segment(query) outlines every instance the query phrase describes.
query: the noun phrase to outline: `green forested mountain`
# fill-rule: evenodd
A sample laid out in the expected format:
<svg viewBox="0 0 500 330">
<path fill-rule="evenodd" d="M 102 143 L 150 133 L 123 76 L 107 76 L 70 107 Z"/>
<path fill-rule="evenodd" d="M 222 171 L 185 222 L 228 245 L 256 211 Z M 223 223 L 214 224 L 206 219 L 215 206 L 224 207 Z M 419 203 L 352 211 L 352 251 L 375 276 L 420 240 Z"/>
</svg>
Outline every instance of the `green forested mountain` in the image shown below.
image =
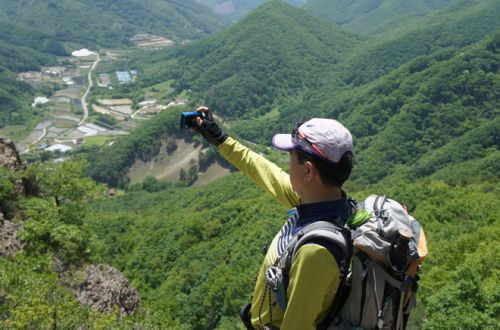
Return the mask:
<svg viewBox="0 0 500 330">
<path fill-rule="evenodd" d="M 347 83 L 359 85 L 381 76 L 420 55 L 428 55 L 438 50 L 460 48 L 478 41 L 488 34 L 492 33 L 500 29 L 500 4 L 496 1 L 487 0 L 476 2 L 462 2 L 458 5 L 439 11 L 432 12 L 428 15 L 411 20 L 405 25 L 372 36 L 368 36 L 366 40 L 353 50 L 345 63 L 347 73 L 344 77 Z"/>
<path fill-rule="evenodd" d="M 498 106 L 500 85 L 499 65 L 500 61 L 499 48 L 500 33 L 495 33 L 481 42 L 460 50 L 443 52 L 430 56 L 418 57 L 399 69 L 365 86 L 349 90 L 340 90 L 334 94 L 324 91 L 300 103 L 283 106 L 278 119 L 257 121 L 251 119 L 231 122 L 231 133 L 258 141 L 269 146 L 272 135 L 277 132 L 290 130 L 292 123 L 316 116 L 339 118 L 354 134 L 358 166 L 352 178 L 358 184 L 374 183 L 381 180 L 414 179 L 431 176 L 450 181 L 460 181 L 470 177 L 488 179 L 496 177 L 499 169 L 498 132 L 500 127 Z M 130 137 L 119 141 L 118 145 L 90 155 L 92 175 L 97 180 L 114 185 L 122 182 L 128 168 L 138 159 L 146 160 L 160 152 L 161 140 L 169 134 L 181 134 L 177 129 L 179 112 L 168 112 L 160 114 L 154 122 L 147 123 Z"/>
<path fill-rule="evenodd" d="M 166 54 L 152 57 L 141 64 L 147 75 L 141 80 L 145 86 L 172 79 L 177 90 L 191 90 L 195 99 L 201 99 L 226 117 L 232 119 L 246 114 L 254 119 L 256 115 L 262 115 L 279 106 L 284 95 L 289 103 L 293 94 L 295 102 L 299 102 L 308 92 L 314 93 L 319 89 L 334 95 L 337 89 L 352 85 L 362 85 L 393 70 L 419 55 L 428 55 L 444 48 L 457 49 L 481 40 L 486 35 L 500 28 L 498 17 L 500 5 L 493 1 L 459 7 L 454 11 L 433 14 L 384 35 L 361 38 L 347 34 L 279 1 L 270 1 L 237 25 L 221 34 Z"/>
<path fill-rule="evenodd" d="M 0 128 L 7 124 L 25 124 L 32 112 L 31 106 L 34 90 L 27 84 L 16 80 L 16 76 L 15 72 L 19 72 L 31 70 L 38 70 L 41 65 L 48 65 L 56 63 L 55 55 L 66 55 L 66 52 L 62 44 L 51 37 L 13 23 L 0 22 Z"/>
<path fill-rule="evenodd" d="M 253 117 L 265 114 L 286 98 L 298 97 L 308 89 L 318 88 L 323 84 L 322 75 L 340 62 L 358 41 L 356 36 L 344 32 L 330 24 L 321 21 L 301 10 L 275 0 L 269 2 L 253 12 L 235 26 L 217 35 L 167 53 L 158 55 L 137 63 L 147 73 L 141 83 L 148 85 L 171 79 L 175 79 L 174 86 L 178 91 L 191 90 L 195 99 L 203 99 L 210 106 L 217 109 L 218 113 L 228 118 Z"/>
<path fill-rule="evenodd" d="M 458 0 L 417 0 L 413 1 L 395 0 L 309 0 L 305 9 L 319 16 L 332 21 L 350 31 L 363 34 L 373 34 L 399 26 L 408 25 L 408 21 L 428 14 L 439 9 L 452 10 L 456 7 L 467 6 L 481 2 L 486 2 L 489 0 L 474 0 L 470 1 Z"/>
<path fill-rule="evenodd" d="M 274 0 L 256 11 L 246 19 L 222 34 L 176 50 L 165 55 L 159 54 L 145 65 L 146 77 L 142 82 L 144 86 L 173 78 L 178 89 L 191 89 L 196 101 L 206 103 L 218 114 L 231 119 L 230 126 L 232 132 L 246 139 L 268 145 L 272 134 L 278 131 L 288 131 L 294 121 L 320 116 L 339 118 L 351 128 L 357 141 L 357 150 L 360 167 L 353 178 L 359 182 L 376 182 L 387 177 L 420 177 L 436 175 L 443 179 L 451 178 L 459 163 L 467 163 L 468 173 L 484 177 L 494 176 L 497 168 L 489 166 L 499 157 L 494 147 L 499 143 L 490 133 L 497 128 L 499 78 L 498 73 L 498 33 L 494 33 L 478 43 L 488 31 L 496 28 L 490 9 L 500 6 L 482 5 L 455 17 L 445 16 L 444 22 L 429 27 L 427 17 L 418 27 L 408 27 L 408 34 L 399 33 L 374 45 L 370 40 L 357 39 L 319 22 L 315 34 L 303 32 L 312 30 L 311 26 L 299 20 L 301 11 Z M 131 148 L 133 156 L 109 174 L 105 153 L 101 156 L 104 169 L 96 168 L 94 177 L 115 185 L 124 177 L 123 173 L 140 155 Z M 460 142 L 475 147 L 469 154 L 460 154 Z M 290 43 L 292 36 L 303 35 L 302 44 Z M 344 78 L 357 73 L 360 80 L 355 84 Z M 294 33 L 275 33 L 286 26 Z M 369 71 L 383 76 L 377 79 L 370 78 Z M 425 46 L 430 39 L 436 39 L 434 46 Z M 354 40 L 359 46 L 352 48 L 348 40 Z M 458 26 L 471 28 L 462 34 Z M 250 31 L 256 31 L 259 38 L 253 39 Z M 392 72 L 388 66 L 401 66 Z M 432 55 L 419 56 L 421 52 Z"/>
<path fill-rule="evenodd" d="M 271 1 L 254 12 L 235 26 L 215 36 L 163 53 L 152 54 L 147 58 L 141 57 L 132 64 L 145 74 L 140 79 L 142 88 L 167 80 L 174 79 L 174 86 L 179 91 L 190 90 L 189 97 L 200 102 L 205 102 L 219 114 L 226 118 L 239 120 L 242 116 L 252 122 L 256 117 L 265 115 L 280 105 L 294 99 L 299 101 L 308 90 L 318 89 L 325 84 L 322 78 L 324 74 L 341 61 L 347 52 L 357 43 L 358 39 L 325 22 L 317 21 L 315 17 L 279 1 Z M 153 123 L 148 123 L 129 138 L 107 150 L 89 155 L 94 166 L 91 170 L 93 178 L 114 185 L 124 182 L 126 170 L 138 159 L 147 160 L 158 153 L 161 144 L 160 137 L 175 133 L 175 128 L 178 124 L 177 113 L 172 118 L 172 113 L 161 113 Z M 241 128 L 237 126 L 234 131 L 239 132 Z M 110 156 L 117 161 L 109 161 Z M 137 147 L 144 144 L 145 148 Z M 266 115 L 261 120 L 266 121 Z M 249 129 L 256 126 L 252 124 Z M 255 131 L 260 136 L 261 132 Z"/>
<path fill-rule="evenodd" d="M 455 177 L 456 166 L 463 162 L 466 177 L 473 175 L 489 177 L 498 175 L 498 146 L 499 114 L 500 80 L 499 69 L 500 57 L 499 53 L 500 31 L 479 43 L 455 52 L 439 52 L 432 56 L 421 56 L 387 75 L 363 87 L 331 96 L 327 91 L 297 106 L 290 107 L 282 113 L 281 121 L 288 122 L 298 117 L 306 118 L 312 114 L 338 118 L 350 128 L 355 138 L 359 164 L 354 177 L 362 182 L 375 182 L 387 176 L 399 176 L 413 179 L 434 174 L 451 178 Z"/>
<path fill-rule="evenodd" d="M 182 1 L 172 0 L 165 1 L 155 0 L 138 1 L 134 0 L 118 1 L 107 1 L 85 0 L 81 1 L 69 0 L 56 1 L 48 0 L 35 0 L 15 1 L 1 0 L 0 22 L 16 23 L 52 37 L 57 41 L 77 42 L 87 46 L 97 45 L 110 47 L 128 44 L 128 39 L 136 33 L 152 33 L 174 39 L 195 39 L 218 30 L 223 26 L 221 20 L 211 13 L 209 9 L 198 4 L 193 0 L 186 0 Z"/>
</svg>

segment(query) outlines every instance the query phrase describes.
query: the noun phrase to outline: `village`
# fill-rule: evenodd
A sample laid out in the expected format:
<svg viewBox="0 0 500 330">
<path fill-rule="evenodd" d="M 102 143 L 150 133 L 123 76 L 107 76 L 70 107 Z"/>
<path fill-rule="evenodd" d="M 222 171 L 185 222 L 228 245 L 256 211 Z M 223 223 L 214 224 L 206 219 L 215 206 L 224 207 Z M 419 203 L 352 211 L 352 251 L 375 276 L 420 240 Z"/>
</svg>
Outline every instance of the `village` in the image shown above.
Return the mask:
<svg viewBox="0 0 500 330">
<path fill-rule="evenodd" d="M 92 102 L 87 101 L 95 84 L 98 89 L 113 90 L 113 84 L 132 84 L 136 82 L 139 73 L 135 70 L 123 70 L 96 74 L 98 64 L 102 61 L 115 61 L 123 55 L 118 51 L 107 50 L 98 53 L 84 49 L 73 51 L 70 57 L 59 59 L 59 66 L 43 67 L 39 72 L 33 71 L 19 73 L 18 79 L 28 83 L 38 90 L 44 90 L 40 87 L 50 85 L 55 91 L 49 95 L 39 95 L 33 101 L 32 106 L 40 115 L 41 119 L 28 136 L 16 143 L 22 153 L 45 150 L 62 154 L 69 151 L 76 150 L 83 146 L 111 144 L 117 137 L 129 134 L 136 128 L 139 122 L 150 119 L 160 112 L 170 107 L 186 104 L 186 100 L 181 98 L 165 100 L 159 100 L 146 94 L 144 100 L 135 104 L 133 100 L 126 98 L 94 98 Z M 137 47 L 161 48 L 173 44 L 170 40 L 160 37 L 141 34 L 135 36 L 131 39 Z"/>
</svg>

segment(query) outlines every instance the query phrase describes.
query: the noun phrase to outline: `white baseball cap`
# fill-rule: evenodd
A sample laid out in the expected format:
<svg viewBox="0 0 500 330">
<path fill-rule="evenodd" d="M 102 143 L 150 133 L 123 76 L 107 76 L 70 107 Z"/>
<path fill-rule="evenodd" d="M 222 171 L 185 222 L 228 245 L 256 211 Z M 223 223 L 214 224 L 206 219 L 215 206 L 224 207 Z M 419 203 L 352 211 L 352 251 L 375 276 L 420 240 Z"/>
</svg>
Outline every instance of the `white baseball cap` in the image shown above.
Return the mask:
<svg viewBox="0 0 500 330">
<path fill-rule="evenodd" d="M 351 133 L 339 122 L 332 119 L 314 118 L 302 124 L 298 123 L 291 134 L 276 134 L 273 138 L 272 143 L 275 148 L 282 150 L 289 151 L 298 148 L 312 155 L 329 161 L 334 163 L 338 163 L 344 153 L 348 151 L 353 152 L 353 145 Z"/>
</svg>

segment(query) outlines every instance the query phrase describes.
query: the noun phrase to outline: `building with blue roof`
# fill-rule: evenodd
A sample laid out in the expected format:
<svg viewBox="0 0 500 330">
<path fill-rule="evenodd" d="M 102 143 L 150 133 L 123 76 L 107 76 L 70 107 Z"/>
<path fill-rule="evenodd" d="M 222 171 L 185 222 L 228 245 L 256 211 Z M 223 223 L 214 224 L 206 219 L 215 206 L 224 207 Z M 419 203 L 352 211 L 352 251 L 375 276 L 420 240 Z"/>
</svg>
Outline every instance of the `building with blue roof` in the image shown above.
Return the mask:
<svg viewBox="0 0 500 330">
<path fill-rule="evenodd" d="M 132 78 L 129 72 L 127 71 L 116 71 L 117 79 L 119 82 L 120 83 L 124 84 L 125 83 L 130 83 L 132 80 Z"/>
</svg>

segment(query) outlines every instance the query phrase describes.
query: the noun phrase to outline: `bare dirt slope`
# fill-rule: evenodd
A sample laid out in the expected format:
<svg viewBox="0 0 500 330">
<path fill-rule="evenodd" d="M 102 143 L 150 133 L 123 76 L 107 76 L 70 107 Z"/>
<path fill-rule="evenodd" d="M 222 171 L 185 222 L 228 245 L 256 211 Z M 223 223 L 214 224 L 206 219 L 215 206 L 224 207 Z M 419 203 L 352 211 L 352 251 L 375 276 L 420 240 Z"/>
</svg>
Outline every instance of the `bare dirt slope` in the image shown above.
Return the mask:
<svg viewBox="0 0 500 330">
<path fill-rule="evenodd" d="M 202 146 L 189 143 L 181 139 L 176 140 L 177 148 L 174 152 L 169 155 L 166 151 L 166 144 L 162 146 L 160 153 L 151 160 L 146 162 L 140 160 L 136 161 L 129 171 L 127 176 L 131 179 L 131 183 L 137 183 L 143 181 L 148 175 L 153 177 L 171 182 L 179 182 L 181 169 L 189 170 L 191 160 L 198 162 L 200 153 L 202 150 Z M 196 186 L 207 184 L 223 176 L 227 175 L 230 171 L 217 164 L 212 164 L 206 171 L 198 173 L 198 179 L 195 183 Z"/>
<path fill-rule="evenodd" d="M 230 170 L 221 166 L 221 165 L 217 163 L 213 163 L 205 172 L 200 172 L 197 180 L 194 184 L 194 186 L 200 186 L 208 184 L 217 179 L 224 176 L 229 174 Z"/>
</svg>

